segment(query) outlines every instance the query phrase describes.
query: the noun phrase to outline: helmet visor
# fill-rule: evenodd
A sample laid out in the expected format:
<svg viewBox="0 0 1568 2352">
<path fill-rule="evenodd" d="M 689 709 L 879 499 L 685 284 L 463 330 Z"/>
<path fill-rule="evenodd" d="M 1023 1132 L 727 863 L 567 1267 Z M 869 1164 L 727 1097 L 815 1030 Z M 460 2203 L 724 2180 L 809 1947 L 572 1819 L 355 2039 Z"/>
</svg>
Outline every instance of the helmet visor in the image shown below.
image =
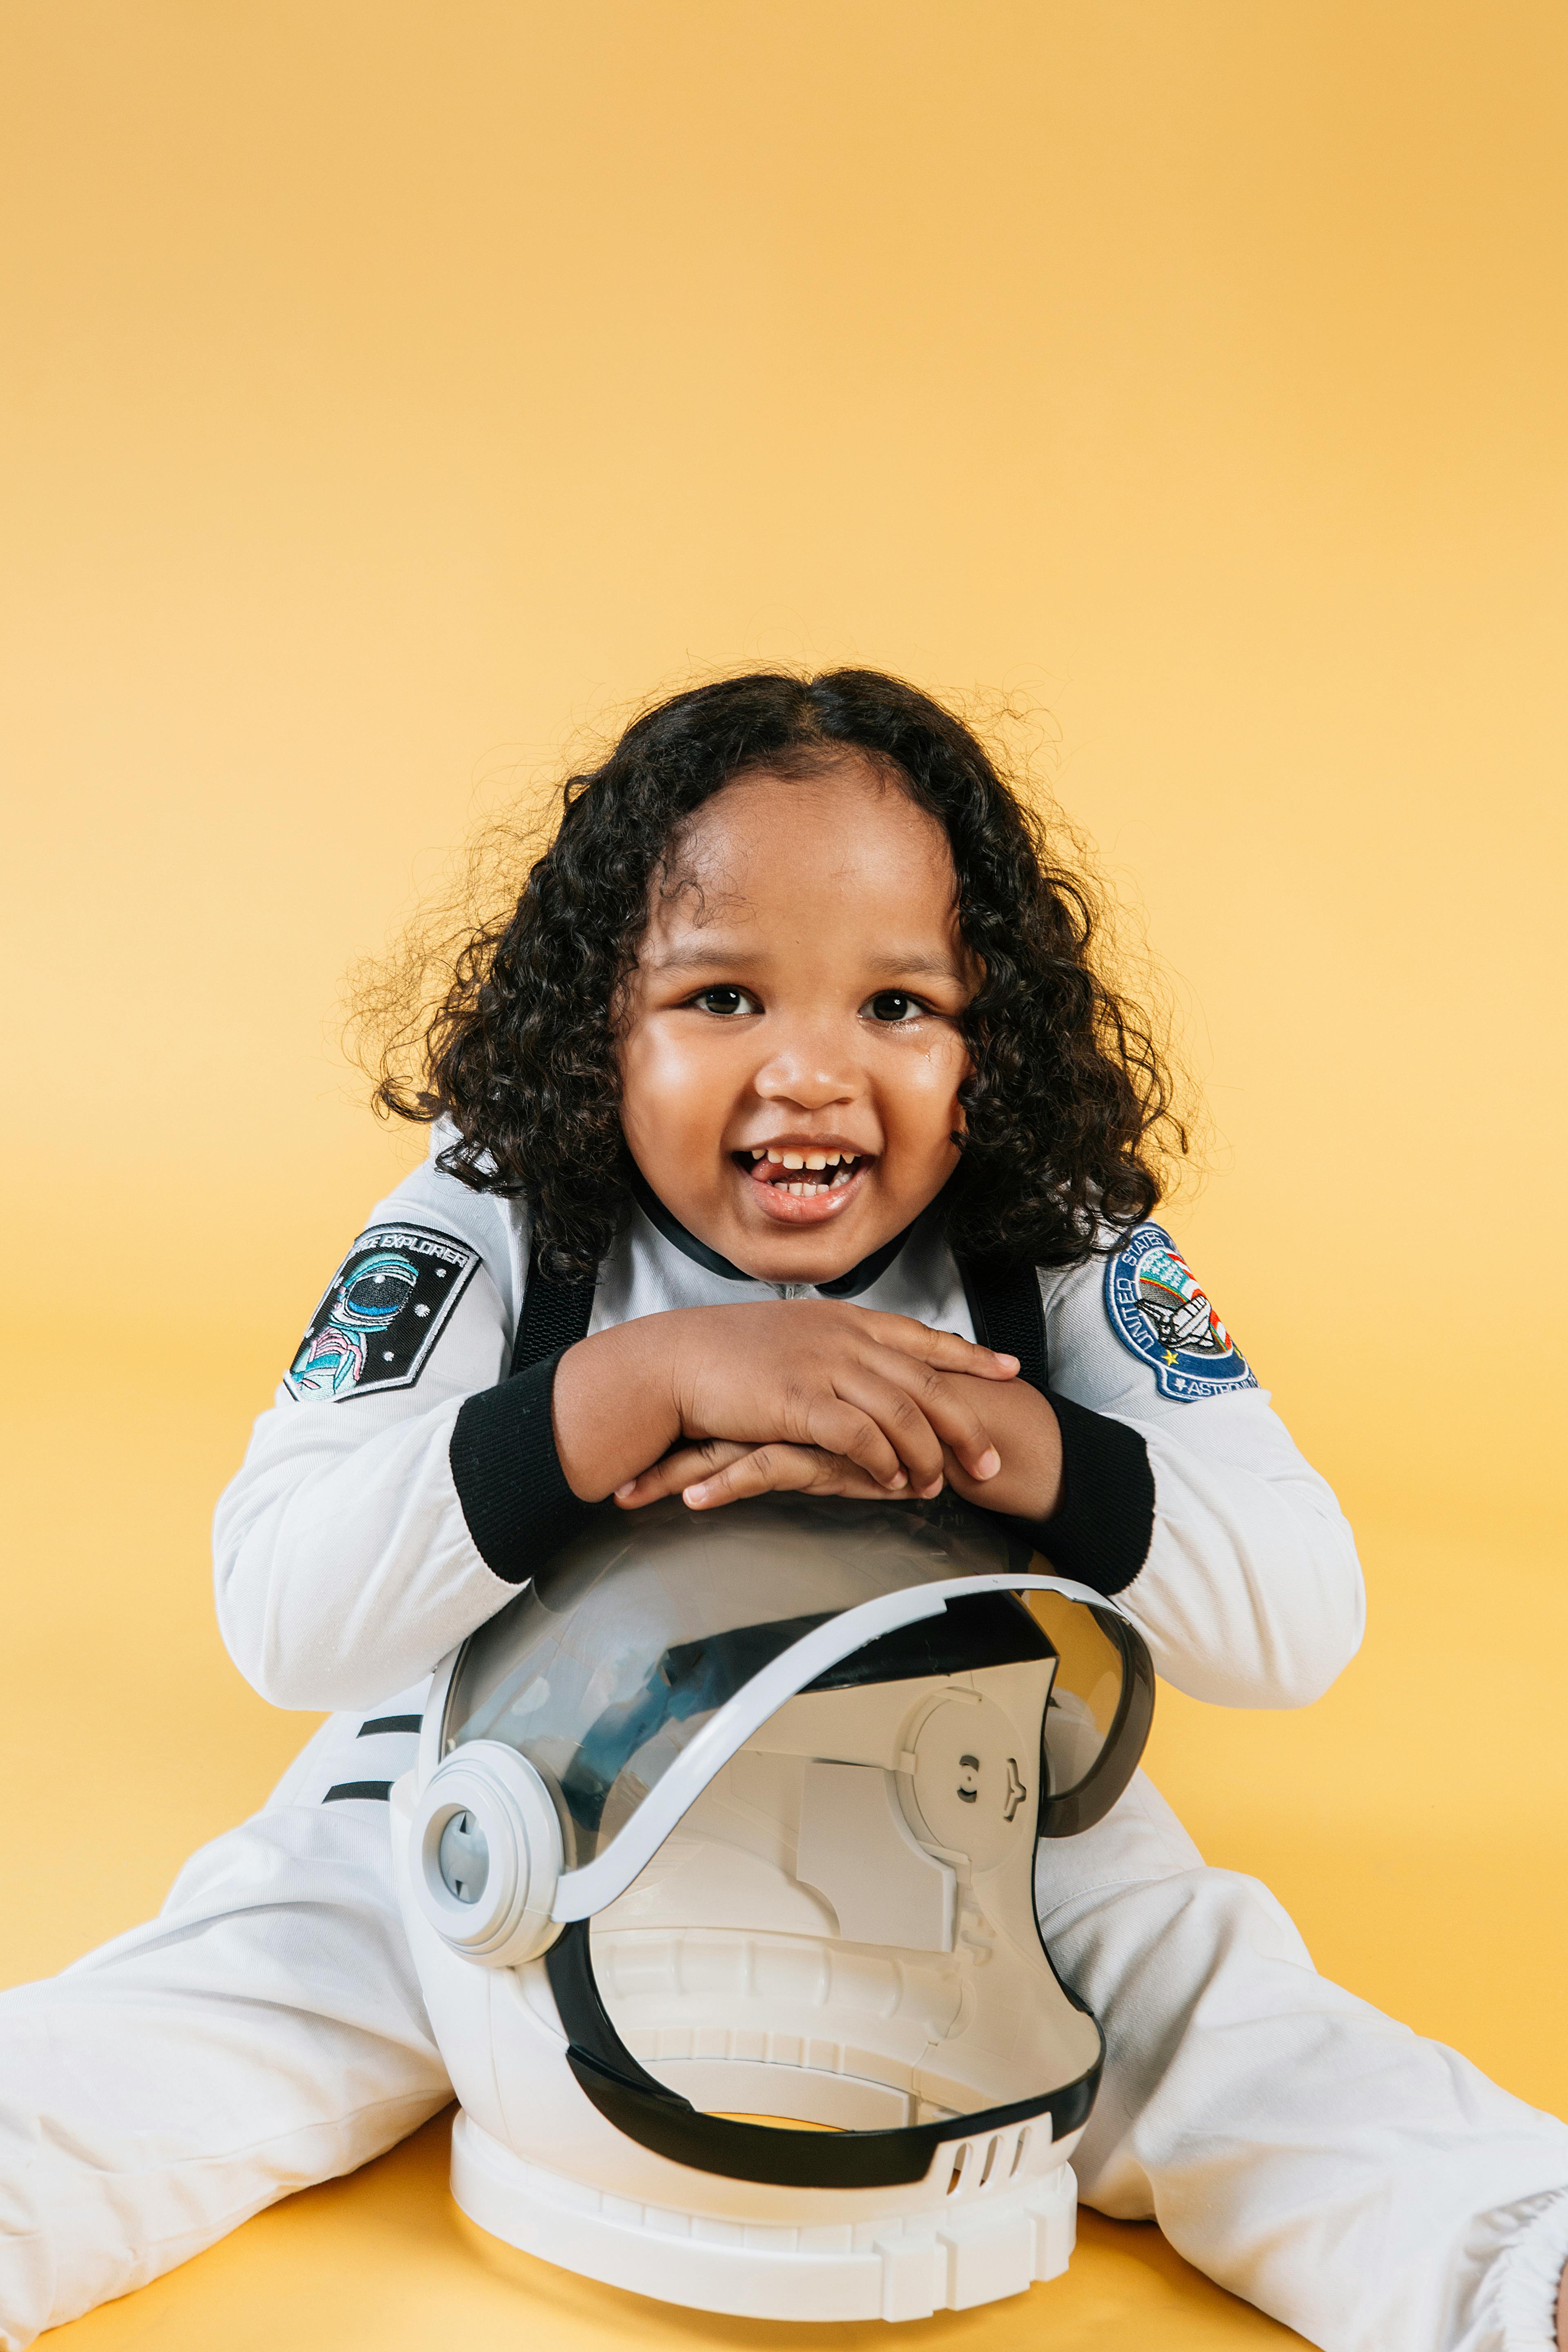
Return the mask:
<svg viewBox="0 0 1568 2352">
<path fill-rule="evenodd" d="M 566 1864 L 557 1917 L 586 1916 L 622 1891 L 714 1772 L 786 1698 L 817 1682 L 940 1675 L 1054 1649 L 1073 1664 L 1060 1709 L 1059 1758 L 1048 1754 L 1046 1787 L 1084 1790 L 1101 1778 L 1127 1683 L 1127 1652 L 1088 1620 L 1091 1595 L 1052 1580 L 1029 1601 L 1059 1604 L 1050 1621 L 1012 1604 L 975 1608 L 978 1596 L 1043 1585 L 1050 1571 L 1019 1531 L 947 1496 L 933 1503 L 865 1504 L 785 1496 L 763 1497 L 697 1515 L 674 1497 L 634 1515 L 604 1510 L 540 1576 L 464 1644 L 450 1675 L 440 1719 L 439 1753 L 476 1739 L 500 1740 L 526 1755 L 552 1790 L 561 1817 Z"/>
</svg>

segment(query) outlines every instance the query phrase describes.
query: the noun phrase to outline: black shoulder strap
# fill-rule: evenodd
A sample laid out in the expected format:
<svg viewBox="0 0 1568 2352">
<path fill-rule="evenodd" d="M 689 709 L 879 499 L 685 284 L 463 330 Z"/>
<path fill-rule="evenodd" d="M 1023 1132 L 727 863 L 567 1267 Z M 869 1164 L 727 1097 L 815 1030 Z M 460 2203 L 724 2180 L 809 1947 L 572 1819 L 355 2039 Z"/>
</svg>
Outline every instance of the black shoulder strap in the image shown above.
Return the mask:
<svg viewBox="0 0 1568 2352">
<path fill-rule="evenodd" d="M 1048 1358 L 1043 1306 L 1037 1273 L 1033 1265 L 1022 1262 L 977 1264 L 960 1258 L 959 1268 L 977 1339 L 984 1345 L 1019 1359 L 1020 1377 L 1043 1393 L 1048 1386 Z"/>
<path fill-rule="evenodd" d="M 539 1269 L 536 1245 L 531 1252 L 523 1305 L 510 1367 L 512 1376 L 573 1345 L 587 1335 L 597 1286 L 592 1281 L 561 1284 L 545 1279 Z"/>
</svg>

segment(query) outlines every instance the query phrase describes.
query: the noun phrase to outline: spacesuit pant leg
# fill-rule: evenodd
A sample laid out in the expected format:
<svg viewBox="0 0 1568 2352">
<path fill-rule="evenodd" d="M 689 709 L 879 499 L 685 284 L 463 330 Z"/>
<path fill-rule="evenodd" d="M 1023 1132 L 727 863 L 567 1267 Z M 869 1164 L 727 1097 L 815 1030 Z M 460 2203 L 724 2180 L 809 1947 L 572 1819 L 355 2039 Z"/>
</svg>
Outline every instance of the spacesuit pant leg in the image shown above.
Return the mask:
<svg viewBox="0 0 1568 2352">
<path fill-rule="evenodd" d="M 1156 2218 L 1168 2240 L 1197 2268 L 1331 2352 L 1550 2352 L 1557 2287 L 1568 2251 L 1568 2126 L 1504 2092 L 1453 2051 L 1422 2038 L 1321 1977 L 1284 1909 L 1256 1880 L 1205 1866 L 1170 1809 L 1141 1774 L 1104 1822 L 1082 1836 L 1042 1845 L 1036 1888 L 1042 1930 L 1057 1969 L 1100 2018 L 1109 2047 L 1102 2088 L 1075 2160 L 1083 2201 L 1114 2218 Z"/>
<path fill-rule="evenodd" d="M 334 1720 L 309 1745 L 266 1810 L 196 1853 L 182 1871 L 159 1917 L 98 1949 L 55 1978 L 0 1993 L 0 2348 L 16 2352 L 39 2333 L 167 2272 L 280 2196 L 353 2169 L 402 2138 L 449 2099 L 449 2085 L 426 2018 L 392 1885 L 386 1803 L 357 1798 L 322 1803 L 323 1783 L 343 1779 L 344 1727 Z M 353 1760 L 362 1775 L 377 1764 L 362 1747 Z"/>
</svg>

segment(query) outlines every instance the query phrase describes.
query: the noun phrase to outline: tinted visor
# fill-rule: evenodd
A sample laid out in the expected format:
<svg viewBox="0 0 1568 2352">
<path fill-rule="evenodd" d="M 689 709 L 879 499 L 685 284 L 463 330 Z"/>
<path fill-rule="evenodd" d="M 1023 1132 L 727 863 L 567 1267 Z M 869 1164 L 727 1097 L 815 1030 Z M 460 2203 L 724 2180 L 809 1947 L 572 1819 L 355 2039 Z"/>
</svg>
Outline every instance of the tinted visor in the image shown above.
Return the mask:
<svg viewBox="0 0 1568 2352">
<path fill-rule="evenodd" d="M 472 1739 L 500 1739 L 527 1756 L 557 1797 L 569 1876 L 596 1863 L 674 1774 L 635 1847 L 666 1834 L 708 1777 L 785 1698 L 803 1690 L 946 1674 L 1055 1653 L 1061 1660 L 1060 1737 L 1047 1717 L 1045 1834 L 1058 1794 L 1074 1801 L 1074 1828 L 1100 1816 L 1126 1784 L 1148 1725 L 1124 1704 L 1139 1638 L 1116 1617 L 1058 1591 L 1030 1591 L 1026 1608 L 1011 1594 L 1050 1572 L 1018 1532 L 948 1496 L 933 1503 L 870 1504 L 772 1496 L 695 1515 L 676 1497 L 633 1515 L 603 1510 L 549 1568 L 464 1644 L 449 1683 L 440 1729 L 441 1754 Z M 595 1909 L 613 1896 L 605 1868 L 594 1872 Z M 626 1884 L 647 1857 L 627 1852 Z M 1113 1754 L 1128 1754 L 1121 1776 L 1108 1768 Z"/>
<path fill-rule="evenodd" d="M 1147 1649 L 1134 1629 L 1113 1610 L 1073 1601 L 1056 1590 L 1034 1590 L 1025 1595 L 1025 1604 L 1058 1658 L 1043 1728 L 1046 1798 L 1040 1812 L 1040 1835 L 1049 1838 L 1076 1834 L 1102 1819 L 1124 1790 L 1144 1749 L 1153 1710 L 1154 1677 Z"/>
</svg>

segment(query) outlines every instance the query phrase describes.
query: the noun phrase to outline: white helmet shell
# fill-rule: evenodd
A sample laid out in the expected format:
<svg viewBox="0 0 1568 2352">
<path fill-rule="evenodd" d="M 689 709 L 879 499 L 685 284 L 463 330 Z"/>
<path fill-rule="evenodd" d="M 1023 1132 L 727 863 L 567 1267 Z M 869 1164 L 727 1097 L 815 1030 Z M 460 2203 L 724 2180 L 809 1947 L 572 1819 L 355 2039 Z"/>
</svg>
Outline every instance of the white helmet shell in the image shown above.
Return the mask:
<svg viewBox="0 0 1568 2352">
<path fill-rule="evenodd" d="M 1097 2022 L 1054 1973 L 1033 1908 L 1036 1843 L 1091 1826 L 1121 1794 L 1143 1748 L 1153 1677 L 1137 1632 L 1102 1598 L 1056 1577 L 1011 1525 L 947 1498 L 924 1506 L 769 1497 L 699 1516 L 674 1500 L 630 1516 L 608 1509 L 437 1672 L 416 1769 L 394 1789 L 393 1835 L 404 1913 L 433 2026 L 462 2108 L 453 2137 L 453 2194 L 472 2221 L 511 2245 L 622 2287 L 707 2309 L 780 2319 L 911 2318 L 1012 2294 L 1067 2266 L 1077 2194 L 1068 2159 L 1093 2103 L 1104 2051 Z"/>
</svg>

